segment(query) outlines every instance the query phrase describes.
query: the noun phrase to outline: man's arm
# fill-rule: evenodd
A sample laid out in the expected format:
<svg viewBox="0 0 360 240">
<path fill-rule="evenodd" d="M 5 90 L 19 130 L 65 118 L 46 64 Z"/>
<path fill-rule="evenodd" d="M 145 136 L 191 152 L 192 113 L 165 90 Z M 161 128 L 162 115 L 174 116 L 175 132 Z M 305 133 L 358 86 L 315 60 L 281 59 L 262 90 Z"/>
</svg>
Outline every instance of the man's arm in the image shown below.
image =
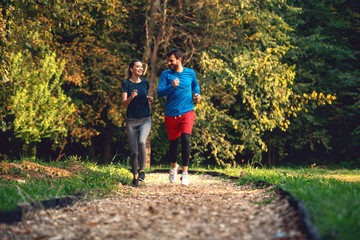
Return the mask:
<svg viewBox="0 0 360 240">
<path fill-rule="evenodd" d="M 198 82 L 196 76 L 195 72 L 193 72 L 194 76 L 193 75 L 192 86 L 192 90 L 193 92 L 195 97 L 195 101 L 198 102 L 199 102 L 201 98 L 200 91 L 200 87 Z"/>
<path fill-rule="evenodd" d="M 162 73 L 160 77 L 157 93 L 158 93 L 158 97 L 160 98 L 168 95 L 176 86 L 173 86 L 173 84 L 167 84 L 166 78 L 164 73 Z"/>
</svg>

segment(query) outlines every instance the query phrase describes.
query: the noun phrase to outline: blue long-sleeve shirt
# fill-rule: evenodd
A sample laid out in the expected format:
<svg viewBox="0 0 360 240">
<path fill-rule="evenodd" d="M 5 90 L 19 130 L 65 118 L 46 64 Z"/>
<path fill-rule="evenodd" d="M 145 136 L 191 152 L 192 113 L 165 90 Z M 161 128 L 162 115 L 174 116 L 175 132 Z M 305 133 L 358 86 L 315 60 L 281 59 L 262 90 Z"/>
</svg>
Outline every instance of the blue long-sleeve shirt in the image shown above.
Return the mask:
<svg viewBox="0 0 360 240">
<path fill-rule="evenodd" d="M 167 98 L 165 113 L 166 116 L 179 116 L 184 114 L 194 109 L 194 106 L 192 96 L 192 92 L 195 94 L 200 94 L 200 88 L 194 70 L 184 67 L 184 71 L 178 73 L 171 70 L 167 70 L 163 72 L 160 77 L 157 94 L 159 98 L 166 96 Z M 173 88 L 172 83 L 175 78 L 179 78 L 179 86 Z"/>
</svg>

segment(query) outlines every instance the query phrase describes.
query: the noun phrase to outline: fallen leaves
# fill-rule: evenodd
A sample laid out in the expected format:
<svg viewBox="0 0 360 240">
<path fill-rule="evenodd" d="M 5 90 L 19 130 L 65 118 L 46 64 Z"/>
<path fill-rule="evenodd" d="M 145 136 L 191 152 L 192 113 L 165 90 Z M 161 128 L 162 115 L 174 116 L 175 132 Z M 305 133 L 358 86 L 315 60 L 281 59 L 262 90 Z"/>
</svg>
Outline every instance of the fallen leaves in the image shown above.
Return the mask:
<svg viewBox="0 0 360 240">
<path fill-rule="evenodd" d="M 40 164 L 28 161 L 23 161 L 21 164 L 17 163 L 10 163 L 0 162 L 0 178 L 11 180 L 15 180 L 21 182 L 25 182 L 27 178 L 39 178 L 50 177 L 54 178 L 61 177 L 68 177 L 73 174 L 69 170 L 54 167 L 50 167 L 41 165 Z"/>
</svg>

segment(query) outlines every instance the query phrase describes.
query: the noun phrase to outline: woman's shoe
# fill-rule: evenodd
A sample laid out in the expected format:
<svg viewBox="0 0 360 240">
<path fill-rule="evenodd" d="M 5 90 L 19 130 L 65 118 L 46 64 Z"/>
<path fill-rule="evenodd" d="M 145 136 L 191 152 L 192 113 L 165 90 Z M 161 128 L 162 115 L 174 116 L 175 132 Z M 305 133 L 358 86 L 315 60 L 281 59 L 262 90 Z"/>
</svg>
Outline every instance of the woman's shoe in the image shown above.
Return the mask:
<svg viewBox="0 0 360 240">
<path fill-rule="evenodd" d="M 134 187 L 138 187 L 139 185 L 139 179 L 133 179 L 132 183 Z"/>
<path fill-rule="evenodd" d="M 145 172 L 143 171 L 141 172 L 139 172 L 138 177 L 138 178 L 140 181 L 144 181 L 145 179 Z"/>
</svg>

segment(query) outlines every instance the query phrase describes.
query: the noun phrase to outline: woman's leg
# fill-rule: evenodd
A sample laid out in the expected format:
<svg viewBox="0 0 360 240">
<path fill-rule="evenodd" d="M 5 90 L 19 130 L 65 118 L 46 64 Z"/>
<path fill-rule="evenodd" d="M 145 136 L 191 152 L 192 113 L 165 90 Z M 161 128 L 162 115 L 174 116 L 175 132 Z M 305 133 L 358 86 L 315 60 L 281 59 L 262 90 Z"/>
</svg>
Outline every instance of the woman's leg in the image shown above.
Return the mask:
<svg viewBox="0 0 360 240">
<path fill-rule="evenodd" d="M 144 170 L 146 158 L 146 140 L 150 132 L 151 128 L 151 117 L 144 119 L 144 121 L 139 128 L 139 136 L 138 145 L 139 159 L 139 163 L 140 171 Z"/>
<path fill-rule="evenodd" d="M 136 120 L 128 119 L 127 118 L 126 127 L 129 144 L 130 150 L 131 155 L 130 156 L 132 168 L 132 173 L 134 174 L 134 178 L 137 178 L 138 172 L 138 158 L 139 154 L 138 149 L 138 125 Z"/>
</svg>

